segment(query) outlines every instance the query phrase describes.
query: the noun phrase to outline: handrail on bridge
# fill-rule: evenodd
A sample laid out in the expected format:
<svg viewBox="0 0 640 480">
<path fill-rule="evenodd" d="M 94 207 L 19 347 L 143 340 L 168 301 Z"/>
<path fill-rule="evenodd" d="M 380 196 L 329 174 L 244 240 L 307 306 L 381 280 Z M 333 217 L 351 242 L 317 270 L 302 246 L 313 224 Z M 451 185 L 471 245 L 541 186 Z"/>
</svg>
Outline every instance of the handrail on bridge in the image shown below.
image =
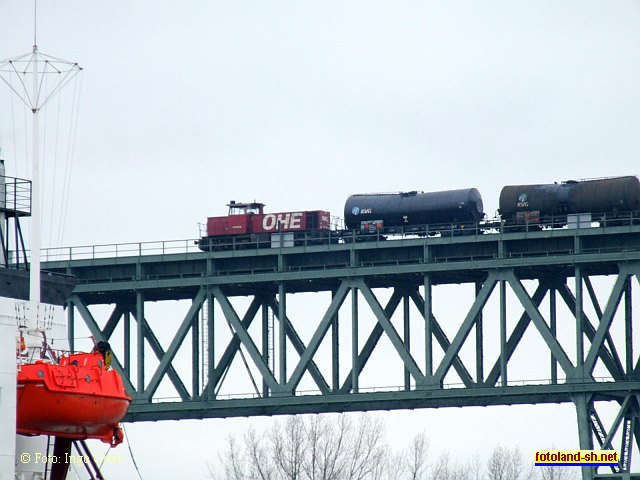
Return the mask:
<svg viewBox="0 0 640 480">
<path fill-rule="evenodd" d="M 498 385 L 488 388 L 539 386 L 556 385 L 560 386 L 569 384 L 574 386 L 576 381 L 569 381 L 565 378 L 562 378 L 557 381 L 550 379 L 527 379 L 509 380 L 506 385 Z M 407 392 L 406 386 L 400 385 L 390 385 L 388 386 L 366 387 L 359 387 L 357 394 L 349 393 L 349 395 L 368 394 L 396 392 Z M 217 394 L 214 401 L 219 401 L 243 399 L 259 399 L 264 397 L 261 393 L 255 392 Z M 475 385 L 472 387 L 468 387 L 462 382 L 455 383 L 442 383 L 441 390 L 448 390 L 482 388 L 487 388 L 487 386 L 481 385 Z M 293 394 L 284 396 L 291 398 L 293 397 L 310 396 L 319 396 L 323 395 L 321 391 L 316 389 L 296 390 Z M 616 380 L 610 376 L 595 376 L 591 382 L 586 381 L 581 384 L 606 383 L 611 383 Z M 182 401 L 181 397 L 157 397 L 152 399 L 152 403 L 177 402 Z M 409 391 L 416 391 L 415 386 Z"/>
<path fill-rule="evenodd" d="M 465 225 L 432 225 L 414 226 L 407 230 L 400 229 L 393 233 L 361 233 L 353 231 L 327 231 L 325 236 L 318 237 L 317 232 L 306 232 L 292 241 L 287 238 L 286 233 L 276 234 L 272 241 L 261 239 L 251 242 L 237 242 L 232 236 L 225 242 L 221 242 L 214 245 L 216 251 L 241 251 L 265 249 L 285 249 L 291 246 L 312 246 L 338 244 L 351 244 L 369 242 L 384 242 L 388 240 L 445 237 L 462 237 L 466 238 L 520 232 L 558 231 L 563 232 L 570 230 L 566 227 L 554 229 L 542 228 L 538 225 L 508 225 L 494 221 L 485 224 Z M 104 244 L 96 245 L 47 248 L 42 250 L 42 262 L 49 262 L 152 255 L 180 254 L 202 252 L 196 239 L 187 239 L 183 240 L 170 240 Z M 602 231 L 612 227 L 640 225 L 640 219 L 631 215 L 623 219 L 617 217 L 610 222 L 605 215 L 588 226 L 576 229 L 576 231 L 595 229 Z M 278 235 L 282 235 L 281 240 L 276 239 Z"/>
<path fill-rule="evenodd" d="M 187 239 L 185 240 L 174 240 L 120 243 L 80 246 L 75 246 L 43 249 L 41 260 L 46 262 L 91 259 L 128 257 L 146 255 L 159 255 L 201 252 L 195 243 L 195 239 Z"/>
</svg>

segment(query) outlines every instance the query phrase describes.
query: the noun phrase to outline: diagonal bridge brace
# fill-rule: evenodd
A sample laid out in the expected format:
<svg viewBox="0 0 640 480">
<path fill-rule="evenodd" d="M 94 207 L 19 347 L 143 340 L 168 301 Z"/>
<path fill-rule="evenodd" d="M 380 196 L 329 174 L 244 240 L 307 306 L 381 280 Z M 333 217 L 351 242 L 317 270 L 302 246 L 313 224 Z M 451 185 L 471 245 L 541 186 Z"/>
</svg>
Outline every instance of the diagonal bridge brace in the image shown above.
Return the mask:
<svg viewBox="0 0 640 480">
<path fill-rule="evenodd" d="M 622 403 L 618 412 L 616 416 L 608 433 L 604 432 L 605 433 L 605 437 L 601 445 L 601 449 L 605 450 L 612 449 L 612 441 L 627 413 L 631 401 L 633 397 L 629 394 Z"/>
<path fill-rule="evenodd" d="M 600 319 L 604 316 L 600 306 L 593 286 L 588 276 L 584 276 L 583 279 L 596 314 L 596 318 Z M 616 348 L 609 331 L 607 332 L 606 341 L 613 361 L 621 375 L 624 373 L 624 369 Z M 589 325 L 593 331 L 588 341 L 593 342 L 593 335 L 595 335 L 595 328 L 593 325 Z M 567 286 L 567 291 L 571 293 Z M 612 377 L 616 377 L 613 373 Z M 573 294 L 571 294 L 572 298 Z"/>
<path fill-rule="evenodd" d="M 575 369 L 568 356 L 552 332 L 536 306 L 530 297 L 521 282 L 516 277 L 512 270 L 506 270 L 504 274 L 513 291 L 516 295 L 521 304 L 541 335 L 554 357 L 558 362 L 568 378 L 575 376 Z"/>
<path fill-rule="evenodd" d="M 281 386 L 276 380 L 273 374 L 252 339 L 227 297 L 218 286 L 214 286 L 211 291 L 218 302 L 226 319 L 228 320 L 236 334 L 262 376 L 268 387 L 273 392 L 278 392 L 282 390 Z"/>
<path fill-rule="evenodd" d="M 103 333 L 86 305 L 85 305 L 77 294 L 72 294 L 67 301 L 70 303 L 71 308 L 77 308 L 86 325 L 94 338 L 98 341 L 107 341 L 107 337 Z M 114 354 L 112 361 L 113 368 L 118 372 L 122 379 L 127 393 L 131 396 L 135 396 L 136 389 L 132 384 L 129 378 L 125 373 L 118 359 Z"/>
<path fill-rule="evenodd" d="M 413 377 L 417 386 L 424 383 L 425 377 L 407 348 L 407 347 L 395 329 L 393 325 L 372 291 L 363 279 L 357 279 L 352 286 L 358 288 L 369 305 L 374 314 L 403 362 L 405 367 Z"/>
<path fill-rule="evenodd" d="M 633 437 L 636 436 L 636 442 L 638 442 L 637 427 L 638 429 L 638 411 L 640 396 L 638 393 L 632 393 L 625 396 L 624 400 L 619 399 L 620 407 L 616 416 L 612 423 L 610 430 L 607 432 L 602 422 L 595 409 L 595 402 L 591 401 L 590 412 L 592 430 L 602 450 L 614 450 L 612 443 L 614 437 L 622 425 L 623 430 L 621 436 L 620 456 L 618 465 L 610 468 L 615 473 L 626 473 L 630 472 L 631 457 Z"/>
<path fill-rule="evenodd" d="M 609 332 L 610 327 L 619 304 L 630 274 L 624 265 L 620 267 L 620 271 L 617 278 L 597 329 L 594 336 L 590 349 L 585 361 L 585 372 L 592 373 L 597 358 L 603 348 L 603 344 Z"/>
<path fill-rule="evenodd" d="M 138 319 L 135 311 L 131 311 L 131 314 L 136 321 L 141 321 L 143 325 L 143 335 L 146 340 L 159 361 L 165 356 L 165 352 L 158 339 L 153 332 L 145 318 Z M 169 364 L 166 373 L 172 383 L 183 401 L 189 399 L 190 395 L 178 374 L 173 365 Z"/>
<path fill-rule="evenodd" d="M 240 350 L 242 342 L 235 329 L 233 335 L 210 377 L 209 383 L 204 387 L 201 398 L 211 398 L 215 397 L 216 389 L 230 367 L 236 355 Z M 240 323 L 243 331 L 247 331 L 254 319 L 261 306 L 261 301 L 258 297 L 254 297 L 245 314 Z"/>
<path fill-rule="evenodd" d="M 624 373 L 624 369 L 616 350 L 609 331 L 607 331 L 605 338 L 609 348 L 603 344 L 599 350 L 598 355 L 607 369 L 615 380 L 622 380 Z M 565 303 L 571 312 L 576 312 L 576 299 L 566 283 L 565 283 L 558 290 Z M 582 314 L 582 321 L 584 332 L 589 340 L 593 345 L 596 330 L 583 309 Z M 600 319 L 605 319 L 601 311 L 594 296 L 591 296 L 596 314 Z M 591 295 L 592 286 L 590 282 L 585 282 Z"/>
<path fill-rule="evenodd" d="M 103 334 L 105 338 L 110 339 L 122 316 L 127 310 L 126 306 L 121 303 L 117 303 L 107 322 L 102 330 Z"/>
<path fill-rule="evenodd" d="M 125 304 L 117 304 L 105 325 L 104 329 L 100 328 L 91 313 L 78 295 L 74 295 L 68 299 L 70 303 L 77 308 L 91 333 L 98 341 L 109 341 L 122 316 L 122 314 L 130 310 Z M 144 327 L 144 336 L 159 361 L 165 356 L 165 352 L 144 318 L 142 320 Z M 183 401 L 190 399 L 190 395 L 173 366 L 169 365 L 166 372 L 177 391 Z M 139 398 L 146 398 L 139 395 L 137 390 L 133 385 L 129 377 L 124 371 L 117 358 L 114 366 L 121 376 L 126 388 L 130 395 Z M 132 311 L 132 315 L 136 321 L 139 321 L 136 317 L 135 311 Z"/>
<path fill-rule="evenodd" d="M 451 344 L 446 334 L 433 314 L 431 316 L 431 327 L 432 333 L 438 343 L 444 352 L 448 350 Z M 474 382 L 473 378 L 458 355 L 454 355 L 452 362 L 452 365 L 466 387 L 470 388 L 474 386 Z M 424 312 L 425 310 L 424 300 L 418 290 L 413 290 L 410 295 L 419 312 Z"/>
<path fill-rule="evenodd" d="M 280 322 L 281 328 L 285 328 L 286 335 L 290 340 L 298 355 L 302 356 L 305 352 L 306 348 L 302 340 L 297 333 L 288 317 L 285 314 L 284 322 L 278 317 L 279 311 L 279 302 L 271 295 L 266 302 Z M 322 394 L 327 394 L 330 392 L 330 388 L 316 364 L 313 360 L 310 360 L 308 367 L 309 372 Z"/>
<path fill-rule="evenodd" d="M 300 357 L 299 361 L 282 392 L 286 394 L 293 394 L 302 378 L 304 372 L 308 369 L 312 359 L 317 351 L 327 332 L 333 321 L 334 316 L 338 312 L 348 293 L 352 282 L 348 280 L 343 280 L 332 299 L 330 304 L 304 352 Z"/>
<path fill-rule="evenodd" d="M 365 344 L 357 357 L 356 376 L 360 375 L 366 365 L 383 333 L 384 329 L 380 323 L 376 322 Z M 402 298 L 402 295 L 396 288 L 383 311 L 388 318 L 392 317 Z M 353 366 L 347 375 L 343 384 L 339 391 L 342 394 L 347 394 L 352 390 L 353 384 Z"/>
<path fill-rule="evenodd" d="M 161 381 L 182 344 L 188 332 L 198 320 L 198 314 L 206 298 L 206 288 L 201 288 L 198 292 L 192 303 L 190 308 L 174 336 L 172 341 L 155 372 L 144 391 L 144 397 L 147 401 L 151 400 Z M 194 396 L 198 393 L 195 391 Z"/>
<path fill-rule="evenodd" d="M 506 362 L 508 363 L 520 342 L 531 322 L 531 318 L 525 309 L 518 321 L 507 341 L 505 350 Z M 501 374 L 501 362 L 499 357 L 484 381 L 486 386 L 495 386 Z M 549 286 L 541 282 L 531 298 L 532 304 L 538 309 L 549 289 Z"/>
<path fill-rule="evenodd" d="M 479 314 L 483 309 L 498 281 L 498 275 L 495 271 L 491 271 L 482 287 L 478 293 L 470 309 L 460 327 L 451 344 L 447 349 L 441 362 L 434 374 L 432 379 L 428 380 L 428 386 L 432 386 L 437 385 L 442 386 L 444 378 L 449 370 L 452 366 L 460 351 L 472 328 L 475 324 Z"/>
</svg>

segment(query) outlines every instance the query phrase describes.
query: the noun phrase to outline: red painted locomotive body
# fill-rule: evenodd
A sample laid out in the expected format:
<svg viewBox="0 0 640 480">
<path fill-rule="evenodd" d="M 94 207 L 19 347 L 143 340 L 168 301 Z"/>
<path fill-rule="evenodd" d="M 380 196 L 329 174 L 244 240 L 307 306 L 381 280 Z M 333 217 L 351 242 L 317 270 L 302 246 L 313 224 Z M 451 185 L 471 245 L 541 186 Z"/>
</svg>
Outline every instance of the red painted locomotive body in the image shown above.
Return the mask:
<svg viewBox="0 0 640 480">
<path fill-rule="evenodd" d="M 322 210 L 274 213 L 264 213 L 264 203 L 238 203 L 231 201 L 228 205 L 230 213 L 226 216 L 211 217 L 207 218 L 206 235 L 199 241 L 199 245 L 202 250 L 233 248 L 242 244 L 263 246 L 280 246 L 279 241 L 292 242 L 302 239 L 324 238 L 328 235 L 331 228 L 331 220 L 330 213 Z M 282 236 L 272 237 L 272 234 L 283 234 Z"/>
</svg>

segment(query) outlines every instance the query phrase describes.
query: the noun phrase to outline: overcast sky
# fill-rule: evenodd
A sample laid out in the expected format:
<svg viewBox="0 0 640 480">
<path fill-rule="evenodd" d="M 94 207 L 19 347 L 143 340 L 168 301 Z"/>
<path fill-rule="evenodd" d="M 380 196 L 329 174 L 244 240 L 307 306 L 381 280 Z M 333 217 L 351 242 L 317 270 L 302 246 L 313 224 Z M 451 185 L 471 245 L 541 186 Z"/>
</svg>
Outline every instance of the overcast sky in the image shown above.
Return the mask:
<svg viewBox="0 0 640 480">
<path fill-rule="evenodd" d="M 378 191 L 417 190 L 431 191 L 469 187 L 480 189 L 488 216 L 494 215 L 501 186 L 640 173 L 640 3 L 589 1 L 482 2 L 388 1 L 248 1 L 208 2 L 52 0 L 38 4 L 38 45 L 41 52 L 78 62 L 84 68 L 67 219 L 62 246 L 195 238 L 207 216 L 225 214 L 228 200 L 263 201 L 270 211 L 325 209 L 339 216 L 348 194 Z M 564 448 L 576 438 L 574 407 L 560 406 L 532 410 L 521 407 L 388 414 L 389 428 L 395 439 L 422 421 L 433 441 L 457 453 L 476 450 L 479 443 L 519 443 L 525 452 L 547 439 Z M 211 449 L 182 446 L 169 466 L 157 458 L 172 456 L 166 441 L 220 437 L 249 423 L 245 420 L 213 421 L 131 425 L 128 429 L 144 478 L 200 478 L 205 474 L 203 460 Z M 0 0 L 0 59 L 30 52 L 33 42 L 33 2 Z M 9 174 L 30 177 L 24 166 L 25 144 L 14 140 L 14 129 L 24 128 L 24 118 L 11 106 L 7 89 L 0 84 L 0 144 Z M 545 424 L 516 429 L 522 413 Z M 562 425 L 556 437 L 549 435 L 549 426 Z"/>
</svg>

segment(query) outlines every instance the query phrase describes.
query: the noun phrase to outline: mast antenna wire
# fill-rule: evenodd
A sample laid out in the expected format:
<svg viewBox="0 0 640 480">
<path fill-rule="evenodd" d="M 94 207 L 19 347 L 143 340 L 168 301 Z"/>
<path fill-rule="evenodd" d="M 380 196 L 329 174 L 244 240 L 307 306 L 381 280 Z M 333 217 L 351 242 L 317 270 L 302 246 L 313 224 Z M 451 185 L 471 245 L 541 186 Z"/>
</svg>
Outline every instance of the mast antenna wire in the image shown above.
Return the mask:
<svg viewBox="0 0 640 480">
<path fill-rule="evenodd" d="M 54 219 L 54 208 L 56 201 L 57 172 L 58 162 L 58 143 L 60 128 L 60 113 L 61 105 L 60 98 L 58 95 L 57 100 L 56 118 L 55 129 L 55 143 L 53 149 L 54 156 L 53 161 L 53 177 L 52 191 L 50 205 L 49 219 Z M 52 224 L 49 228 L 49 246 L 53 247 L 57 247 L 60 245 L 52 245 L 52 238 L 54 229 Z"/>
<path fill-rule="evenodd" d="M 37 0 L 34 0 L 34 48 L 35 49 L 37 45 Z"/>
<path fill-rule="evenodd" d="M 125 424 L 123 422 L 122 426 L 127 442 L 126 441 L 132 461 L 137 473 L 140 480 L 143 480 L 140 472 L 134 457 L 133 454 L 131 447 L 130 438 L 126 430 Z"/>
<path fill-rule="evenodd" d="M 63 182 L 62 183 L 62 202 L 59 222 L 57 246 L 61 246 L 64 239 L 69 200 L 71 188 L 71 179 L 76 148 L 79 119 L 80 100 L 82 91 L 83 77 L 79 81 L 77 76 L 74 83 L 73 103 L 70 114 L 71 115 L 70 122 L 69 135 L 67 144 Z"/>
</svg>

